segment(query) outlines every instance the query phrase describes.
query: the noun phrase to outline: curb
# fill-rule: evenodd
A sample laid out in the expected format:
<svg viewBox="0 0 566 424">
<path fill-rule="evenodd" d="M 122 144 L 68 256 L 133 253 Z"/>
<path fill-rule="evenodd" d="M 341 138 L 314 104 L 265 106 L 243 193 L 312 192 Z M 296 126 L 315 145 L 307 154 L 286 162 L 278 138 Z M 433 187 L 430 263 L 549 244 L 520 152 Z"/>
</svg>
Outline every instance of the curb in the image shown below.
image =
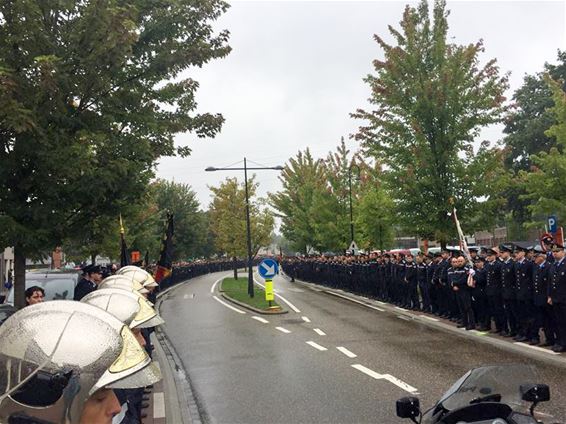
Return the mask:
<svg viewBox="0 0 566 424">
<path fill-rule="evenodd" d="M 395 314 L 428 326 L 432 328 L 439 329 L 458 336 L 494 346 L 500 349 L 523 355 L 543 362 L 564 368 L 566 368 L 566 357 L 555 353 L 549 350 L 548 353 L 533 348 L 528 345 L 522 344 L 519 345 L 506 340 L 497 338 L 491 335 L 474 331 L 468 331 L 460 329 L 453 325 L 441 321 L 441 319 L 422 312 L 416 313 L 407 310 L 403 310 L 391 304 L 367 298 L 344 291 L 331 289 L 324 286 L 295 279 L 295 283 L 322 293 L 350 301 L 372 309 L 378 308 Z M 288 276 L 282 274 L 283 278 L 287 278 L 290 283 Z"/>
<path fill-rule="evenodd" d="M 166 333 L 166 323 L 161 326 L 156 328 L 154 334 L 157 343 L 154 343 L 156 355 L 160 365 L 163 376 L 166 416 L 166 423 L 179 424 L 200 424 L 204 421 L 203 416 L 205 416 L 194 393 L 190 379 L 187 374 L 181 359 L 168 339 Z M 187 280 L 177 284 L 161 293 L 155 306 L 158 311 L 164 298 L 163 296 L 173 289 L 182 285 L 191 280 Z"/>
<path fill-rule="evenodd" d="M 239 306 L 257 313 L 264 315 L 279 315 L 288 313 L 288 310 L 284 308 L 280 305 L 280 310 L 268 311 L 256 308 L 245 303 L 237 300 L 227 295 L 222 289 L 222 284 L 223 280 L 222 279 L 220 286 L 217 290 L 222 297 L 227 300 Z"/>
</svg>

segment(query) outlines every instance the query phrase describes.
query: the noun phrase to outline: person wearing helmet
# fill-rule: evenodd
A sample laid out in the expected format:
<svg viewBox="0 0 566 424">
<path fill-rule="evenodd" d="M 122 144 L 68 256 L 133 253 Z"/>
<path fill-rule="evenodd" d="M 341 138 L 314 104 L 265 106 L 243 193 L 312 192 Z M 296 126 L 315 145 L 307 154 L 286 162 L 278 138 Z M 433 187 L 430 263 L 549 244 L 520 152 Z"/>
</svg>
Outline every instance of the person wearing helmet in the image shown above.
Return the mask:
<svg viewBox="0 0 566 424">
<path fill-rule="evenodd" d="M 110 313 L 130 327 L 133 333 L 141 346 L 145 348 L 147 342 L 142 334 L 142 330 L 146 328 L 160 325 L 164 322 L 157 314 L 144 297 L 137 293 L 118 288 L 102 288 L 84 297 L 81 301 L 88 304 L 99 307 Z M 143 416 L 142 410 L 143 402 L 143 388 L 137 388 L 135 389 L 123 389 L 115 390 L 116 395 L 121 405 L 121 409 L 122 413 L 119 418 L 122 424 L 133 423 L 139 423 Z"/>
<path fill-rule="evenodd" d="M 63 300 L 55 302 L 45 302 L 26 307 L 11 316 L 0 328 L 0 392 L 0 422 L 86 424 L 96 423 L 109 424 L 120 408 L 112 389 L 142 387 L 160 380 L 159 373 L 128 327 L 106 311 L 85 303 Z"/>
</svg>

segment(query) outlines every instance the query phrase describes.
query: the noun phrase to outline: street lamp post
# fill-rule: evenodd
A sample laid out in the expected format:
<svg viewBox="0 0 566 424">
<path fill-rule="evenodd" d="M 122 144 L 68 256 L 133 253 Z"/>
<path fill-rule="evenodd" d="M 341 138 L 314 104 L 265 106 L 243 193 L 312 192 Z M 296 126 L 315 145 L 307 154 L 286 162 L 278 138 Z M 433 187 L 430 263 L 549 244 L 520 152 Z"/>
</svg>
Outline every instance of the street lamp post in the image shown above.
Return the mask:
<svg viewBox="0 0 566 424">
<path fill-rule="evenodd" d="M 247 248 L 248 286 L 248 293 L 250 297 L 254 298 L 253 274 L 252 265 L 253 261 L 252 256 L 251 227 L 250 220 L 249 195 L 247 174 L 247 170 L 283 170 L 284 166 L 266 167 L 247 167 L 247 162 L 245 157 L 244 160 L 244 168 L 238 168 L 232 167 L 224 168 L 208 167 L 204 170 L 208 172 L 227 170 L 244 170 L 245 186 L 246 218 Z"/>
<path fill-rule="evenodd" d="M 349 188 L 349 202 L 350 224 L 350 230 L 351 242 L 354 242 L 354 227 L 353 216 L 352 195 L 352 168 L 356 168 L 357 170 L 358 180 L 360 176 L 360 168 L 357 164 L 353 164 L 348 168 Z"/>
</svg>

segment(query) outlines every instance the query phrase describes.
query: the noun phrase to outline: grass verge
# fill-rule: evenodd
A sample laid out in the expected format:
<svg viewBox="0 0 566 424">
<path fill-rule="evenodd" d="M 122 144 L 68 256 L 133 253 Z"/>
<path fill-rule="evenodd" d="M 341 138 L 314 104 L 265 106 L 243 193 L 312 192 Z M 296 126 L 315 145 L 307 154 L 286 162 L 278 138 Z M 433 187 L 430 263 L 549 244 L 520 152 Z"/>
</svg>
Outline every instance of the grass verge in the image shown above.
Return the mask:
<svg viewBox="0 0 566 424">
<path fill-rule="evenodd" d="M 267 310 L 269 309 L 269 303 L 265 299 L 265 293 L 264 289 L 254 284 L 254 297 L 250 298 L 247 292 L 248 282 L 246 277 L 240 277 L 237 281 L 232 277 L 229 278 L 224 278 L 222 282 L 222 289 L 226 295 L 238 301 L 258 309 Z M 271 302 L 271 306 L 279 306 L 275 300 Z"/>
</svg>

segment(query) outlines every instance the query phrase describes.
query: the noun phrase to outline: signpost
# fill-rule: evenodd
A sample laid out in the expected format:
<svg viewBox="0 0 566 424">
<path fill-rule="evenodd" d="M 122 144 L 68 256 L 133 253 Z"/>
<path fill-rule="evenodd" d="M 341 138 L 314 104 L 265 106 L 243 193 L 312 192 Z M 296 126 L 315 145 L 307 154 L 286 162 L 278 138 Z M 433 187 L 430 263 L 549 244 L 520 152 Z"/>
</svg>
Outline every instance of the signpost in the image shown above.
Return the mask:
<svg viewBox="0 0 566 424">
<path fill-rule="evenodd" d="M 548 217 L 548 228 L 549 232 L 555 235 L 557 231 L 557 217 L 554 215 Z"/>
<path fill-rule="evenodd" d="M 278 264 L 275 260 L 267 258 L 260 263 L 258 267 L 258 272 L 265 281 L 265 295 L 270 307 L 271 307 L 271 302 L 274 301 L 273 281 L 272 280 L 274 276 L 278 274 Z"/>
</svg>

